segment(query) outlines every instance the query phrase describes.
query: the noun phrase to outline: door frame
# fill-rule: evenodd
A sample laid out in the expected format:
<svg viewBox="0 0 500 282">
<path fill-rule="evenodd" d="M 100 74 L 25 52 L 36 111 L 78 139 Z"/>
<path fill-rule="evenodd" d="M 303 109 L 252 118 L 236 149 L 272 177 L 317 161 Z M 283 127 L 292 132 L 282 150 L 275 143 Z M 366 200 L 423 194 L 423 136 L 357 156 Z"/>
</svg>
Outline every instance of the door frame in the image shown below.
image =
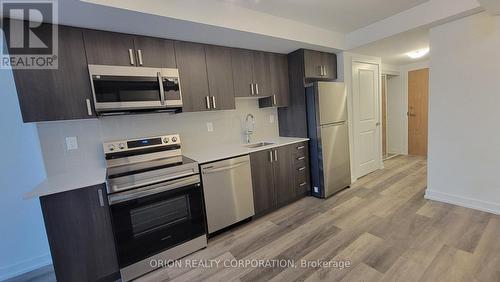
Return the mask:
<svg viewBox="0 0 500 282">
<path fill-rule="evenodd" d="M 354 72 L 353 63 L 362 63 L 375 65 L 378 69 L 378 83 L 378 95 L 377 99 L 378 103 L 378 121 L 381 122 L 381 72 L 382 66 L 380 57 L 375 57 L 356 54 L 348 52 L 343 52 L 340 65 L 344 64 L 344 73 L 345 77 L 339 77 L 339 80 L 345 82 L 348 95 L 348 119 L 350 144 L 351 164 L 351 172 L 352 170 L 351 179 L 354 183 L 359 177 L 359 171 L 356 164 L 356 158 L 358 150 L 355 145 L 357 143 L 355 137 L 355 121 L 358 116 L 356 111 L 354 111 L 354 97 L 352 88 Z M 377 132 L 379 142 L 378 159 L 379 169 L 383 169 L 383 167 L 381 131 L 380 126 Z"/>
</svg>

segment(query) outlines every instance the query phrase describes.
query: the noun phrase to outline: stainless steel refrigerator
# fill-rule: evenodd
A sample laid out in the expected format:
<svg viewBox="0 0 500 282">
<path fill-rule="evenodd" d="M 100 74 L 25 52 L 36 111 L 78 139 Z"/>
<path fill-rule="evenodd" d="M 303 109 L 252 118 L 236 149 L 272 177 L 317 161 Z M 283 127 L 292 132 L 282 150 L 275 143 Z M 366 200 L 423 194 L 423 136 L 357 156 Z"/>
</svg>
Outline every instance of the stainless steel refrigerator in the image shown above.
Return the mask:
<svg viewBox="0 0 500 282">
<path fill-rule="evenodd" d="M 347 187 L 351 184 L 350 161 L 348 129 L 347 120 L 347 95 L 344 83 L 334 82 L 316 82 L 306 87 L 308 131 L 310 142 L 310 152 L 312 195 L 317 197 L 326 198 L 338 192 Z"/>
</svg>

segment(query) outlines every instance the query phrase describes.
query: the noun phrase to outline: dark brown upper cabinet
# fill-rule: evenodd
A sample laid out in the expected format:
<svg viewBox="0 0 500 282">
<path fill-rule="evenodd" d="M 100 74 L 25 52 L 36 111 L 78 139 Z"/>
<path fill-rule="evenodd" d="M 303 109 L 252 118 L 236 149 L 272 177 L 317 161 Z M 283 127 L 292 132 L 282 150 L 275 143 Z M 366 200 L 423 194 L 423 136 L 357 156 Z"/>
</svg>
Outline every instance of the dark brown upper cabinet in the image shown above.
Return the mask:
<svg viewBox="0 0 500 282">
<path fill-rule="evenodd" d="M 92 30 L 84 30 L 84 38 L 88 64 L 110 65 L 119 66 L 134 66 L 153 67 L 176 68 L 175 55 L 173 41 L 164 39 L 141 36 L 137 36 L 111 32 Z"/>
<path fill-rule="evenodd" d="M 303 50 L 304 69 L 305 79 L 324 80 L 333 80 L 337 78 L 337 64 L 336 55 L 334 54 L 316 51 L 308 50 Z"/>
<path fill-rule="evenodd" d="M 174 44 L 172 40 L 163 39 L 150 37 L 138 36 L 134 36 L 134 43 L 136 59 L 136 65 L 141 66 L 149 67 L 170 68 L 177 68 L 174 48 Z"/>
<path fill-rule="evenodd" d="M 261 108 L 266 107 L 284 107 L 288 106 L 289 100 L 289 86 L 288 69 L 288 65 L 287 56 L 283 54 L 277 54 L 269 53 L 270 72 L 271 92 L 271 96 L 264 98 L 259 99 L 259 105 Z"/>
<path fill-rule="evenodd" d="M 211 110 L 228 110 L 235 109 L 235 96 L 233 80 L 233 75 L 231 65 L 231 48 L 211 45 L 205 45 L 206 66 L 207 70 L 209 89 L 210 96 L 209 101 L 205 101 L 206 105 L 208 105 Z"/>
<path fill-rule="evenodd" d="M 84 45 L 81 29 L 63 26 L 59 26 L 58 51 L 58 69 L 28 70 L 13 70 L 22 116 L 24 122 L 35 122 L 63 120 L 95 118 L 95 113 L 93 109 L 92 97 Z"/>
<path fill-rule="evenodd" d="M 231 53 L 232 57 L 232 68 L 234 81 L 235 97 L 258 97 L 271 96 L 271 87 L 270 74 L 269 57 L 267 53 L 263 52 L 240 49 L 232 49 Z"/>
<path fill-rule="evenodd" d="M 136 66 L 136 59 L 134 45 L 134 36 L 118 33 L 104 31 L 90 30 L 84 30 L 84 37 L 85 47 L 88 64 L 108 65 L 119 66 Z"/>
<path fill-rule="evenodd" d="M 249 50 L 232 48 L 231 52 L 232 62 L 232 71 L 233 75 L 235 96 L 238 97 L 246 97 L 255 95 L 255 88 L 253 80 L 253 52 Z"/>
<path fill-rule="evenodd" d="M 180 84 L 183 102 L 183 112 L 207 111 L 211 109 L 211 102 L 208 79 L 207 72 L 207 67 L 205 55 L 205 45 L 196 43 L 177 41 L 175 41 L 175 49 L 177 64 L 179 70 Z"/>
</svg>

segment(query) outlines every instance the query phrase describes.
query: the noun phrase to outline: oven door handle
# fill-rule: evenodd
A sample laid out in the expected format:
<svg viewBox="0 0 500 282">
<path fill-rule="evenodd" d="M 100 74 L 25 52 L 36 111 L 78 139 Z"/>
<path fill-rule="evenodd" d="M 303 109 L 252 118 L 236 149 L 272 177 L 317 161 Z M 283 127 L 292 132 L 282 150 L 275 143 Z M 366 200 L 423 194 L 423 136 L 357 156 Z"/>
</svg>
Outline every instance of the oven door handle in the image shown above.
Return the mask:
<svg viewBox="0 0 500 282">
<path fill-rule="evenodd" d="M 195 184 L 199 184 L 200 180 L 198 175 L 194 175 L 194 176 L 173 180 L 166 183 L 156 188 L 149 188 L 145 187 L 134 190 L 127 191 L 107 196 L 110 205 L 112 205 L 152 195 L 183 187 Z"/>
</svg>

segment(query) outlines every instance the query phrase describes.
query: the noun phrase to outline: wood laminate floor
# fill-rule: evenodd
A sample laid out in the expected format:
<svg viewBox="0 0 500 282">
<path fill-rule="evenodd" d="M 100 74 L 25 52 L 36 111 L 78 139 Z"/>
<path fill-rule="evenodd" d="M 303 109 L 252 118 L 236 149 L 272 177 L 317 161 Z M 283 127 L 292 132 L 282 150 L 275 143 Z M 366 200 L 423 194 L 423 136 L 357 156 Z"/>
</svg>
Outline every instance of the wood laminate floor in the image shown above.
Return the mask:
<svg viewBox="0 0 500 282">
<path fill-rule="evenodd" d="M 385 161 L 385 168 L 362 178 L 350 188 L 326 200 L 307 197 L 268 215 L 245 224 L 211 239 L 207 248 L 197 252 L 181 260 L 182 266 L 165 268 L 151 273 L 137 281 L 359 281 L 500 281 L 500 216 L 423 199 L 426 186 L 426 159 L 421 157 L 399 156 Z M 293 263 L 292 267 L 232 267 L 228 265 L 239 261 L 252 263 L 259 260 L 268 263 Z M 314 265 L 303 267 L 302 262 L 313 263 L 317 261 L 350 262 L 349 268 L 321 267 Z M 186 260 L 205 262 L 204 267 L 190 267 L 185 265 Z M 215 261 L 221 264 L 216 268 Z"/>
</svg>

